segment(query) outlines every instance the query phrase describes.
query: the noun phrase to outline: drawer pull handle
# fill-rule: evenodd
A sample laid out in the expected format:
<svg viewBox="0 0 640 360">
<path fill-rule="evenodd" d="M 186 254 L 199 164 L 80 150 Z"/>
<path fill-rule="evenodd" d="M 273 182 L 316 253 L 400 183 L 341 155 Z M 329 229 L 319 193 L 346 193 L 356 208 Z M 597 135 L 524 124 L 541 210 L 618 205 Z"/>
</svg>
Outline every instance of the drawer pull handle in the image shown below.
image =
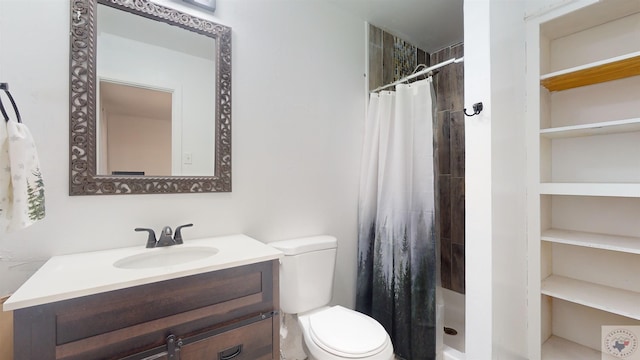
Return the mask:
<svg viewBox="0 0 640 360">
<path fill-rule="evenodd" d="M 220 352 L 219 355 L 219 360 L 229 360 L 234 358 L 241 354 L 243 345 L 241 344 L 239 345 L 238 345 Z"/>
</svg>

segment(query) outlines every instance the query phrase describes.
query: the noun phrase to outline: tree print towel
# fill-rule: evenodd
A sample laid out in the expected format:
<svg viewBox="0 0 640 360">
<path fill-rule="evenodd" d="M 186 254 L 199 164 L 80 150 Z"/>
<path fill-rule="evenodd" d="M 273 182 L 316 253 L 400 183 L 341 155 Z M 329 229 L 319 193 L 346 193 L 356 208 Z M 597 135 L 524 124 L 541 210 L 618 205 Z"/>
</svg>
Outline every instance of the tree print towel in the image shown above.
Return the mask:
<svg viewBox="0 0 640 360">
<path fill-rule="evenodd" d="M 6 122 L 6 126 L 0 126 L 0 233 L 11 232 L 28 227 L 45 216 L 45 208 L 44 185 L 40 169 L 36 147 L 30 132 L 25 125 L 13 120 Z"/>
</svg>

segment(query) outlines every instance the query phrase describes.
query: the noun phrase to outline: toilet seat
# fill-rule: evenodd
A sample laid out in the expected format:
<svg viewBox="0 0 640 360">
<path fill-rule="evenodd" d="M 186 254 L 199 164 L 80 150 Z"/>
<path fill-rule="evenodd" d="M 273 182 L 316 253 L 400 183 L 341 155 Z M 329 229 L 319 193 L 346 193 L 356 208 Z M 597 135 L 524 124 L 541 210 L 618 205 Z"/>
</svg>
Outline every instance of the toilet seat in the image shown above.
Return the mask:
<svg viewBox="0 0 640 360">
<path fill-rule="evenodd" d="M 334 306 L 318 312 L 309 316 L 309 334 L 312 341 L 323 350 L 342 358 L 368 358 L 381 352 L 388 347 L 389 338 L 384 328 L 375 320 L 361 313 L 338 306 Z"/>
</svg>

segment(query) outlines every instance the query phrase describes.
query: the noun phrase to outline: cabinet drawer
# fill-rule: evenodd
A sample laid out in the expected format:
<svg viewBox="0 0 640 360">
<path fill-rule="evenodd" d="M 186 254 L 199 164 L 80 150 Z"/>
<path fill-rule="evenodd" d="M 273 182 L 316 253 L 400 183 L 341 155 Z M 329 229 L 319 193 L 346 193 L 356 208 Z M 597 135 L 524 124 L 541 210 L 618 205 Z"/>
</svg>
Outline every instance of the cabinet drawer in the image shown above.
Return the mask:
<svg viewBox="0 0 640 360">
<path fill-rule="evenodd" d="M 150 321 L 217 304 L 229 303 L 235 300 L 255 294 L 262 294 L 269 277 L 271 269 L 269 262 L 254 265 L 229 269 L 175 279 L 68 300 L 56 305 L 56 343 L 60 345 Z M 236 307 L 245 314 L 265 310 L 260 304 L 248 304 L 246 308 Z M 269 301 L 271 297 L 269 293 L 261 297 Z M 225 321 L 230 319 L 220 318 Z"/>
<path fill-rule="evenodd" d="M 269 318 L 216 335 L 182 346 L 180 352 L 180 360 L 200 360 L 204 359 L 221 360 L 247 360 L 272 359 L 273 318 Z"/>
</svg>

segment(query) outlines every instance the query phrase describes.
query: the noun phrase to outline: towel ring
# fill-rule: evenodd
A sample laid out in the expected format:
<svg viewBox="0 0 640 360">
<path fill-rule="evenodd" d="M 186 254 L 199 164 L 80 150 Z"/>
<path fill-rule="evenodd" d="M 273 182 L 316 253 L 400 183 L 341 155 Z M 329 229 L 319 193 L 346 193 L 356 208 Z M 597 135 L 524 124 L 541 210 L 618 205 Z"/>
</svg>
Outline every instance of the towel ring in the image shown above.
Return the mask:
<svg viewBox="0 0 640 360">
<path fill-rule="evenodd" d="M 10 93 L 8 83 L 0 83 L 0 90 L 4 91 L 8 97 L 12 105 L 14 111 L 16 115 L 18 123 L 22 123 L 20 114 L 17 106 L 14 99 Z M 10 120 L 5 108 L 0 97 L 0 111 L 2 114 L 6 123 Z"/>
</svg>

